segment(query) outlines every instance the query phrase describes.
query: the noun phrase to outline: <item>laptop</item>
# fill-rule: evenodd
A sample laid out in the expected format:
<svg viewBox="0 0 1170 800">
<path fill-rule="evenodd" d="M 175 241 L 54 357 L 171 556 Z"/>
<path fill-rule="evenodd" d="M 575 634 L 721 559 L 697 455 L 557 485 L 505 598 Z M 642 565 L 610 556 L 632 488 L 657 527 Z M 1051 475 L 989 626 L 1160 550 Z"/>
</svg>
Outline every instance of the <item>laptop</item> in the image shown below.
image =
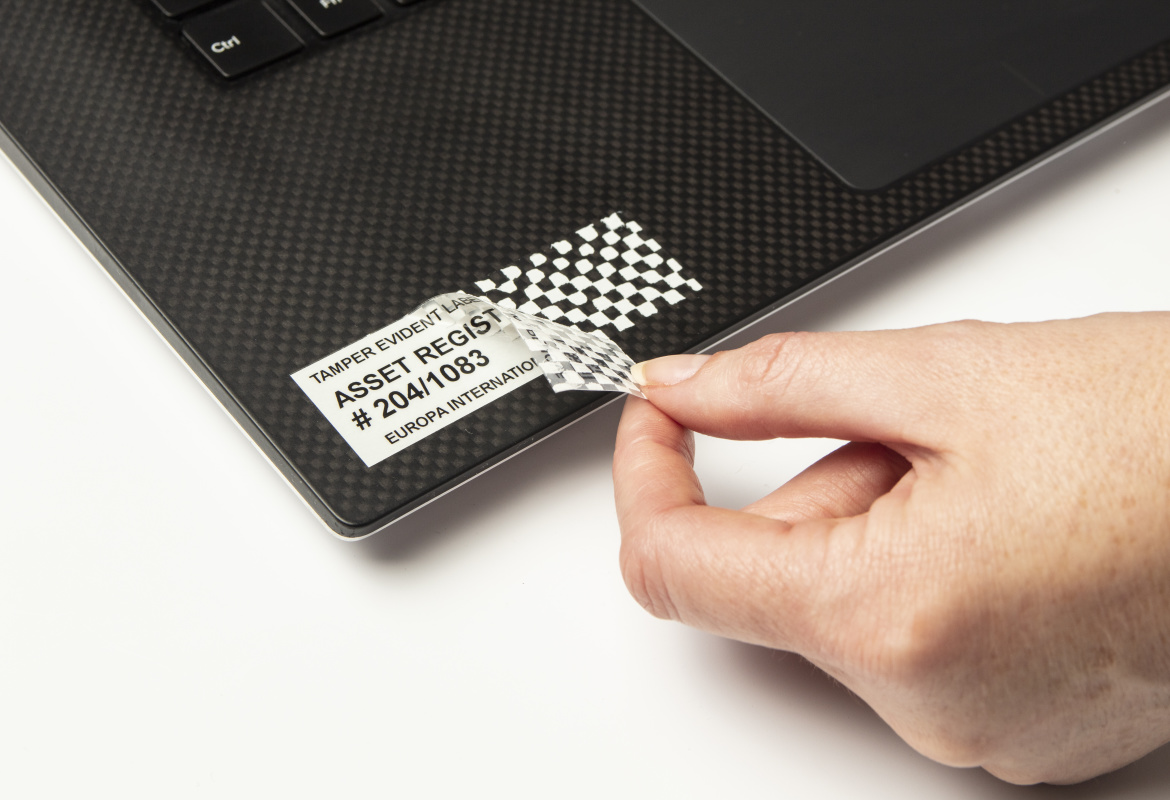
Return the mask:
<svg viewBox="0 0 1170 800">
<path fill-rule="evenodd" d="M 706 348 L 1166 92 L 1170 82 L 1170 5 L 1163 0 L 1032 0 L 1018 3 L 832 0 L 189 0 L 4 0 L 0 28 L 0 145 L 330 529 L 346 539 L 372 534 L 612 399 L 599 393 L 556 392 L 535 374 L 472 297 L 608 337 L 636 360 Z"/>
</svg>

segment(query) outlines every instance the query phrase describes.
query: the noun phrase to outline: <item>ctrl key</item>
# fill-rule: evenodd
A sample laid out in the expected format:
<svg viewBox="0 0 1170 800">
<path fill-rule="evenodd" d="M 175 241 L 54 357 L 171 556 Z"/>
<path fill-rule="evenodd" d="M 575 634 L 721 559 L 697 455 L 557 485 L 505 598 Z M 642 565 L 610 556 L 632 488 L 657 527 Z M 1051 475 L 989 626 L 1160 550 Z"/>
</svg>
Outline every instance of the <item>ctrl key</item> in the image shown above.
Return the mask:
<svg viewBox="0 0 1170 800">
<path fill-rule="evenodd" d="M 287 25 L 261 0 L 240 0 L 193 19 L 183 24 L 183 34 L 213 65 L 226 78 L 235 78 L 295 53 L 303 48 L 303 43 Z"/>
</svg>

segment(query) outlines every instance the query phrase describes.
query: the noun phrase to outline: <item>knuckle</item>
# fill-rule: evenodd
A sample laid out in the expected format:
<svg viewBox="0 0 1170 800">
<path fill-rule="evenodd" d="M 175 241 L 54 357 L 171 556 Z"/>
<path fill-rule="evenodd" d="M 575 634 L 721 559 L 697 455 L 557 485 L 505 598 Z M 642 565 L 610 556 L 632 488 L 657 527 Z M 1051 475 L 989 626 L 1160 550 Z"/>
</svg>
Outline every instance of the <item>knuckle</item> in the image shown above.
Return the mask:
<svg viewBox="0 0 1170 800">
<path fill-rule="evenodd" d="M 1062 771 L 1046 769 L 1042 766 L 1026 765 L 1019 765 L 1014 763 L 994 761 L 980 765 L 989 773 L 1004 782 L 1020 786 L 1030 786 L 1042 783 L 1049 783 L 1058 784 L 1070 782 L 1069 775 Z"/>
<path fill-rule="evenodd" d="M 740 380 L 748 385 L 762 388 L 769 393 L 781 394 L 791 386 L 798 375 L 810 369 L 817 369 L 820 362 L 819 350 L 814 344 L 815 335 L 803 332 L 790 332 L 768 335 L 744 347 L 740 352 Z"/>
<path fill-rule="evenodd" d="M 945 765 L 962 768 L 984 766 L 996 754 L 1002 732 L 997 730 L 997 717 L 987 704 L 996 702 L 991 665 L 986 662 L 981 644 L 986 638 L 986 620 L 976 607 L 962 601 L 960 592 L 941 587 L 920 593 L 916 599 L 906 602 L 899 616 L 875 642 L 874 658 L 880 678 L 895 690 L 915 712 L 916 723 L 906 741 L 925 756 Z"/>
<path fill-rule="evenodd" d="M 679 621 L 678 609 L 671 594 L 665 568 L 665 562 L 656 544 L 657 538 L 652 536 L 624 537 L 619 558 L 622 577 L 631 596 L 648 612 L 659 619 Z"/>
<path fill-rule="evenodd" d="M 970 338 L 981 338 L 987 331 L 999 328 L 997 324 L 975 319 L 968 318 L 947 323 L 939 328 L 950 334 L 951 338 L 962 340 Z"/>
<path fill-rule="evenodd" d="M 988 763 L 992 749 L 992 739 L 985 734 L 963 729 L 952 721 L 940 722 L 926 727 L 917 737 L 909 739 L 908 743 L 924 756 L 943 765 L 958 768 L 970 768 L 983 766 Z"/>
<path fill-rule="evenodd" d="M 915 336 L 915 349 L 925 363 L 937 366 L 945 366 L 954 362 L 956 358 L 977 355 L 984 348 L 990 346 L 991 333 L 998 326 L 977 320 L 966 319 L 947 322 L 913 330 Z"/>
<path fill-rule="evenodd" d="M 931 334 L 918 342 L 920 366 L 926 373 L 926 378 L 944 382 L 953 391 L 957 381 L 961 381 L 975 374 L 993 374 L 1010 360 L 1011 353 L 1002 351 L 1003 344 L 1000 335 L 1003 325 L 976 320 L 959 320 L 928 328 Z"/>
<path fill-rule="evenodd" d="M 886 675 L 899 684 L 913 686 L 931 683 L 959 663 L 968 645 L 968 638 L 960 632 L 966 627 L 961 618 L 963 612 L 945 597 L 927 596 L 916 599 L 891 628 L 883 644 Z"/>
</svg>

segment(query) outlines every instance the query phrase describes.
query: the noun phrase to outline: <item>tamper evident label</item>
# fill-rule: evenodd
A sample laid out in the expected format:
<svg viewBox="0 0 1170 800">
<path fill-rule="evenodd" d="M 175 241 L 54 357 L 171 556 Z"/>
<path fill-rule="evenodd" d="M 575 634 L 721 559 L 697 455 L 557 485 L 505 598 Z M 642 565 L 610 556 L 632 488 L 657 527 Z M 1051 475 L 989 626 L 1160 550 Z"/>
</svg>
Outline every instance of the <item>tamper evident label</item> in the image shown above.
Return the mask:
<svg viewBox="0 0 1170 800">
<path fill-rule="evenodd" d="M 521 340 L 501 310 L 469 295 L 455 294 L 435 298 L 410 315 L 302 369 L 291 376 L 369 468 L 431 434 L 467 416 L 526 383 L 543 376 L 539 357 Z"/>
<path fill-rule="evenodd" d="M 637 222 L 615 213 L 530 256 L 527 270 L 513 264 L 474 284 L 485 298 L 457 292 L 433 298 L 406 317 L 294 374 L 293 378 L 369 468 L 448 425 L 479 410 L 542 374 L 554 392 L 573 391 L 623 392 L 643 396 L 632 376 L 633 362 L 605 330 L 622 332 L 704 290 Z"/>
</svg>

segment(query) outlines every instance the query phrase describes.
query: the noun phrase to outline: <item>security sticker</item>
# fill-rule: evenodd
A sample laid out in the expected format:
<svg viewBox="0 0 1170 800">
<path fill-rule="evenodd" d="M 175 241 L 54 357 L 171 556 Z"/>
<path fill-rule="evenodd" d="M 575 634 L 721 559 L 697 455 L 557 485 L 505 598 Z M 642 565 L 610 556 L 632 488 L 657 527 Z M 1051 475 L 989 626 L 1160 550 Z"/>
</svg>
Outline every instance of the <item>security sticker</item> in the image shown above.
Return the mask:
<svg viewBox="0 0 1170 800">
<path fill-rule="evenodd" d="M 682 264 L 636 221 L 628 220 L 616 212 L 529 256 L 528 261 L 510 265 L 475 283 L 478 293 L 500 306 L 588 331 L 609 329 L 625 332 L 670 306 L 675 306 L 701 293 L 705 287 L 687 274 Z"/>
<path fill-rule="evenodd" d="M 621 332 L 700 293 L 704 287 L 685 273 L 684 267 L 636 222 L 615 213 L 530 256 L 526 269 L 514 264 L 474 284 L 483 297 L 457 292 L 433 298 L 405 317 L 291 376 L 369 468 L 542 375 L 555 391 L 584 390 L 641 393 L 631 377 L 633 362 L 606 333 L 607 328 Z"/>
<path fill-rule="evenodd" d="M 478 313 L 460 313 L 461 304 L 476 302 L 467 295 L 444 295 L 425 304 L 406 317 L 297 372 L 291 376 L 369 468 L 543 374 L 536 355 L 512 332 L 504 332 L 509 320 L 492 307 Z"/>
<path fill-rule="evenodd" d="M 504 316 L 511 324 L 511 329 L 538 358 L 538 364 L 555 392 L 578 390 L 624 392 L 643 398 L 642 393 L 632 378 L 633 362 L 602 330 L 586 332 L 503 306 L 495 306 L 483 298 L 476 297 L 461 304 L 459 314 L 477 313 Z"/>
<path fill-rule="evenodd" d="M 595 333 L 588 334 L 492 304 L 481 298 L 459 292 L 435 297 L 404 318 L 315 363 L 291 376 L 369 468 L 533 380 L 545 376 L 555 391 L 580 390 L 640 392 L 629 376 L 633 363 L 609 337 Z"/>
</svg>

